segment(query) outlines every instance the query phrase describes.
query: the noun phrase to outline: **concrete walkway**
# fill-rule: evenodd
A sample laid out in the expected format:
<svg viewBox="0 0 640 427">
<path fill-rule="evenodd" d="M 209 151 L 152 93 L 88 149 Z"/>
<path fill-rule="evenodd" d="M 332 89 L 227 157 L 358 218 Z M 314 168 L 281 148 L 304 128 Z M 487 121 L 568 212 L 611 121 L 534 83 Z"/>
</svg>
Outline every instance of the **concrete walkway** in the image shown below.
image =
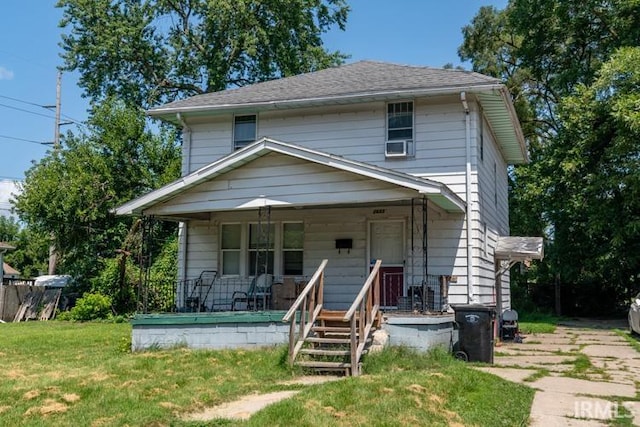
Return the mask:
<svg viewBox="0 0 640 427">
<path fill-rule="evenodd" d="M 608 426 L 615 418 L 627 418 L 640 427 L 640 402 L 636 401 L 637 391 L 636 381 L 640 381 L 640 353 L 616 333 L 614 329 L 626 330 L 625 322 L 574 321 L 559 326 L 554 334 L 537 334 L 527 335 L 522 344 L 506 342 L 495 349 L 494 366 L 478 368 L 509 380 L 525 384 L 536 389 L 530 420 L 532 427 L 574 426 L 578 427 L 597 426 Z"/>
</svg>

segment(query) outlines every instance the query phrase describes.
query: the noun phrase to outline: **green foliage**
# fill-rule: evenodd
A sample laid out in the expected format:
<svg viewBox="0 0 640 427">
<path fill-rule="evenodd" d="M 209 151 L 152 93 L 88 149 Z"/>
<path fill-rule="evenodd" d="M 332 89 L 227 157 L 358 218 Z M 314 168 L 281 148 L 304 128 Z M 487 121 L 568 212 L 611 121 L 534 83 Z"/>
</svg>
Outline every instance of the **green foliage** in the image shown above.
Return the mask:
<svg viewBox="0 0 640 427">
<path fill-rule="evenodd" d="M 97 293 L 85 293 L 82 297 L 77 300 L 75 306 L 70 310 L 68 315 L 62 315 L 61 319 L 59 315 L 58 320 L 65 320 L 80 321 L 82 322 L 109 318 L 112 314 L 111 307 L 111 298 L 107 296 Z"/>
<path fill-rule="evenodd" d="M 82 0 L 59 0 L 57 6 L 64 11 L 60 26 L 67 29 L 62 41 L 64 69 L 80 72 L 79 84 L 90 98 L 97 100 L 114 95 L 136 105 L 147 107 L 189 96 L 329 67 L 342 62 L 345 56 L 339 52 L 330 52 L 323 48 L 321 35 L 334 26 L 344 29 L 349 9 L 344 0 L 232 0 L 180 0 L 176 1 L 156 0 L 101 0 L 89 2 Z"/>
<path fill-rule="evenodd" d="M 166 183 L 178 177 L 179 161 L 179 150 L 175 143 L 175 132 L 165 132 L 155 135 L 148 129 L 143 111 L 112 100 L 95 107 L 88 125 L 88 134 L 78 135 L 66 134 L 63 148 L 51 152 L 27 171 L 21 193 L 15 198 L 15 209 L 32 234 L 52 236 L 60 261 L 57 270 L 71 275 L 84 287 L 79 290 L 88 291 L 91 279 L 99 276 L 101 267 L 110 265 L 104 260 L 115 258 L 117 251 L 131 251 L 139 246 L 139 238 L 126 238 L 135 222 L 130 218 L 115 217 L 111 212 L 114 207 Z M 172 227 L 165 227 L 164 234 L 173 233 Z"/>
<path fill-rule="evenodd" d="M 124 281 L 120 283 L 121 265 L 121 260 L 118 256 L 117 258 L 110 258 L 101 260 L 100 272 L 99 275 L 91 280 L 91 286 L 92 292 L 96 292 L 109 297 L 113 302 L 115 311 L 119 313 L 129 313 L 135 310 L 136 293 L 141 281 L 141 273 L 139 268 L 129 257 L 125 261 Z"/>
<path fill-rule="evenodd" d="M 49 238 L 44 234 L 32 229 L 23 227 L 14 219 L 9 217 L 0 216 L 0 240 L 9 243 L 17 248 L 5 254 L 4 259 L 8 264 L 20 271 L 22 277 L 27 278 L 34 277 L 46 272 L 47 266 L 45 261 L 48 256 Z"/>
<path fill-rule="evenodd" d="M 20 232 L 20 227 L 17 221 L 10 217 L 4 216 L 0 216 L 0 242 L 9 242 L 16 241 Z"/>
</svg>

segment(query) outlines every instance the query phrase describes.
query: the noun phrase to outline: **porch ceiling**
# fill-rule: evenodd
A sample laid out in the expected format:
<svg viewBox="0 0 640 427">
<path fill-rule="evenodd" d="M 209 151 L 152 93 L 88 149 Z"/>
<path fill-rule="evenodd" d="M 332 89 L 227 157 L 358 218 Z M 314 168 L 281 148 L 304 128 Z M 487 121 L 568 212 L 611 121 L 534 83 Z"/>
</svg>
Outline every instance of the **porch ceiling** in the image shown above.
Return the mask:
<svg viewBox="0 0 640 427">
<path fill-rule="evenodd" d="M 385 203 L 425 196 L 446 212 L 464 212 L 466 203 L 442 183 L 308 149 L 295 145 L 264 138 L 256 142 L 159 189 L 114 209 L 116 215 L 152 215 L 179 218 L 194 218 L 204 213 L 240 209 L 255 209 L 261 206 L 293 207 L 351 205 L 371 203 Z"/>
</svg>

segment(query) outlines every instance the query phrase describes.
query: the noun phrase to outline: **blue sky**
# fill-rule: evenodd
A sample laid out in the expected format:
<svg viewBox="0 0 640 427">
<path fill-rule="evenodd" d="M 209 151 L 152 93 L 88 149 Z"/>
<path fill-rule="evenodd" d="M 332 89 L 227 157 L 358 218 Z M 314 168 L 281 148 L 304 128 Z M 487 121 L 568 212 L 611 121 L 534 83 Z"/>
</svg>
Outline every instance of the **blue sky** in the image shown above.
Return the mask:
<svg viewBox="0 0 640 427">
<path fill-rule="evenodd" d="M 8 208 L 7 196 L 10 191 L 7 181 L 20 180 L 33 161 L 40 160 L 50 147 L 38 142 L 52 142 L 54 133 L 54 112 L 41 106 L 56 104 L 56 67 L 61 65 L 59 42 L 62 30 L 57 25 L 63 13 L 54 7 L 56 0 L 3 1 L 0 23 L 0 94 L 0 214 Z M 461 28 L 468 23 L 482 5 L 493 5 L 500 9 L 506 6 L 508 0 L 395 0 L 350 0 L 351 11 L 345 32 L 333 31 L 323 38 L 328 49 L 338 49 L 351 56 L 349 62 L 365 59 L 438 67 L 448 63 L 461 65 L 456 51 L 462 41 Z M 62 121 L 86 119 L 87 102 L 81 96 L 81 91 L 77 86 L 77 74 L 63 74 L 61 90 Z M 73 130 L 76 125 L 65 125 L 62 130 Z"/>
</svg>

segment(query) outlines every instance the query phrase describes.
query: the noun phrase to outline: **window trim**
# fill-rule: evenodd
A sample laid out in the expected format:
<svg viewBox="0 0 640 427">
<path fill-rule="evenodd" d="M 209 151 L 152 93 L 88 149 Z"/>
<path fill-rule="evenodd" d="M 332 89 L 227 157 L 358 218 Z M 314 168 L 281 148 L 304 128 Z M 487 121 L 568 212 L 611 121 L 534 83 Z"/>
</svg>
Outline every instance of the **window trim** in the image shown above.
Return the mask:
<svg viewBox="0 0 640 427">
<path fill-rule="evenodd" d="M 219 264 L 219 269 L 221 276 L 230 277 L 239 277 L 243 275 L 243 264 L 245 263 L 243 258 L 245 257 L 244 253 L 246 252 L 244 245 L 246 239 L 245 234 L 246 227 L 243 226 L 244 224 L 240 222 L 225 222 L 220 224 L 219 233 L 220 231 L 219 246 L 220 257 Z M 240 225 L 240 247 L 237 249 L 224 249 L 223 246 L 222 237 L 223 233 L 222 230 L 224 226 L 228 226 L 231 225 Z M 239 262 L 238 270 L 238 274 L 225 274 L 224 269 L 224 252 L 239 252 L 238 262 Z"/>
<path fill-rule="evenodd" d="M 256 141 L 258 137 L 258 114 L 237 114 L 233 116 L 232 129 L 232 148 L 234 152 L 245 147 Z M 253 117 L 255 125 L 254 130 L 254 139 L 248 142 L 244 141 L 238 141 L 246 144 L 241 146 L 237 146 L 236 135 L 236 119 L 245 117 Z"/>
<path fill-rule="evenodd" d="M 416 119 L 415 99 L 404 99 L 391 102 L 387 102 L 385 105 L 385 109 L 384 113 L 385 117 L 385 133 L 384 137 L 385 157 L 389 158 L 398 157 L 411 157 L 415 156 L 415 145 Z M 411 105 L 411 138 L 404 138 L 390 139 L 389 136 L 390 129 L 389 124 L 389 107 L 392 105 L 407 103 Z M 389 143 L 398 143 L 405 140 L 405 153 L 401 154 L 400 153 L 396 154 L 388 152 L 387 149 Z M 397 128 L 401 130 L 406 128 Z"/>
</svg>

